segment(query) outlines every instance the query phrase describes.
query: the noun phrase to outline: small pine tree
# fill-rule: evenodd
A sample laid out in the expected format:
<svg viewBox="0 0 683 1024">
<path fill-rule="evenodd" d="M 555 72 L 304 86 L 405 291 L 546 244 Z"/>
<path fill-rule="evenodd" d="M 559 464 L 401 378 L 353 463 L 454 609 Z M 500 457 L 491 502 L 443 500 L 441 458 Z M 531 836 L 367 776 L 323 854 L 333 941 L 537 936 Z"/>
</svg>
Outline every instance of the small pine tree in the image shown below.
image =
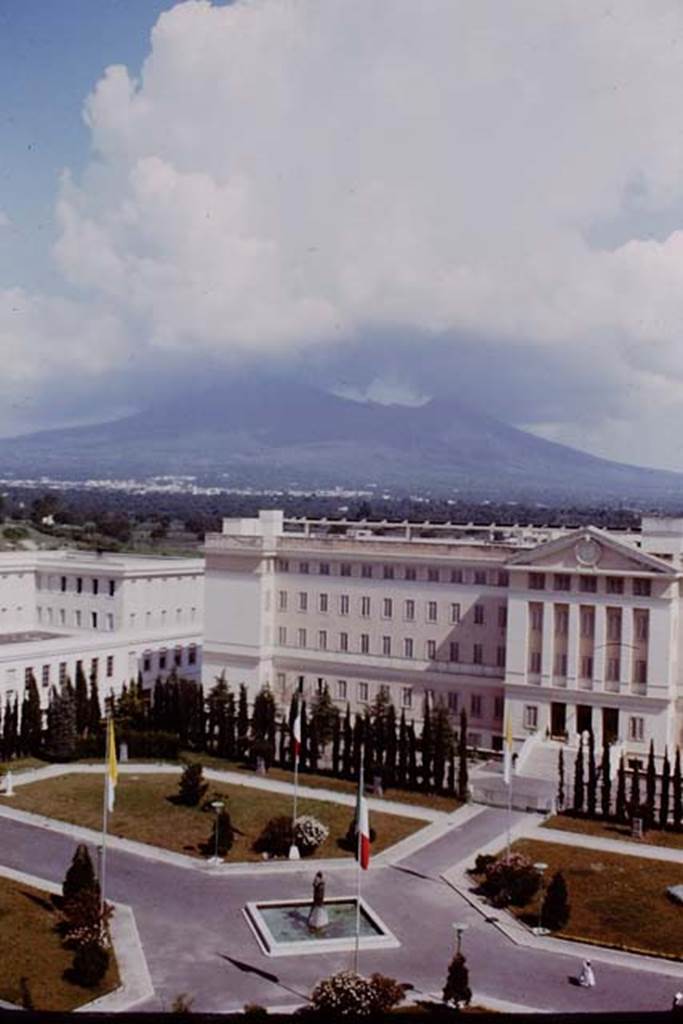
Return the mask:
<svg viewBox="0 0 683 1024">
<path fill-rule="evenodd" d="M 433 720 L 434 754 L 433 766 L 434 776 L 434 786 L 437 791 L 443 790 L 446 766 L 453 747 L 453 734 L 448 711 L 444 704 L 440 702 L 437 706 Z"/>
<path fill-rule="evenodd" d="M 343 731 L 343 747 L 342 772 L 344 777 L 349 778 L 352 776 L 353 764 L 353 732 L 351 718 L 350 706 L 347 702 L 347 706 L 344 720 Z"/>
<path fill-rule="evenodd" d="M 447 790 L 450 796 L 455 795 L 456 787 L 456 767 L 455 746 L 452 744 L 448 764 Z"/>
<path fill-rule="evenodd" d="M 75 852 L 62 884 L 62 893 L 65 900 L 71 899 L 84 890 L 89 889 L 99 888 L 90 854 L 86 844 L 78 844 Z"/>
<path fill-rule="evenodd" d="M 461 801 L 467 800 L 469 782 L 467 756 L 467 730 L 468 726 L 466 710 L 463 708 L 460 714 L 460 728 L 458 742 L 458 753 L 459 757 L 458 772 L 458 796 Z"/>
<path fill-rule="evenodd" d="M 457 1010 L 462 1005 L 470 1005 L 472 994 L 469 984 L 469 973 L 466 963 L 466 958 L 460 953 L 456 953 L 450 963 L 447 976 L 442 995 L 443 1002 L 448 1005 L 453 1005 Z"/>
<path fill-rule="evenodd" d="M 586 796 L 586 805 L 587 813 L 590 818 L 595 818 L 596 814 L 597 798 L 597 772 L 595 756 L 595 748 L 594 733 L 590 729 L 588 740 L 588 772 Z"/>
<path fill-rule="evenodd" d="M 83 669 L 81 660 L 76 663 L 75 686 L 76 718 L 76 728 L 79 736 L 83 736 L 88 728 L 90 713 L 88 690 L 86 678 Z"/>
<path fill-rule="evenodd" d="M 637 760 L 632 771 L 630 800 L 629 811 L 631 818 L 639 816 L 641 803 L 640 796 L 640 773 Z"/>
<path fill-rule="evenodd" d="M 209 856 L 217 855 L 223 858 L 230 850 L 234 841 L 234 831 L 229 812 L 223 808 L 215 817 L 210 837 L 206 845 L 206 851 Z"/>
<path fill-rule="evenodd" d="M 662 772 L 660 801 L 659 810 L 659 827 L 663 830 L 668 827 L 669 811 L 670 782 L 671 778 L 671 768 L 667 748 L 665 747 Z"/>
<path fill-rule="evenodd" d="M 397 773 L 399 786 L 405 786 L 408 778 L 408 732 L 405 714 L 405 709 L 402 709 L 399 727 L 398 748 L 398 768 Z"/>
<path fill-rule="evenodd" d="M 88 724 L 87 728 L 89 736 L 97 736 L 101 730 L 102 714 L 99 697 L 97 679 L 96 674 L 92 674 L 90 681 L 90 689 L 88 719 Z"/>
<path fill-rule="evenodd" d="M 237 720 L 237 756 L 242 759 L 245 757 L 248 743 L 249 723 L 247 690 L 245 684 L 241 683 L 239 689 Z"/>
<path fill-rule="evenodd" d="M 432 717 L 432 712 L 429 703 L 429 698 L 425 696 L 423 708 L 423 720 L 421 738 L 422 788 L 428 791 L 431 787 L 435 753 Z"/>
<path fill-rule="evenodd" d="M 417 741 L 415 731 L 414 723 L 411 719 L 408 729 L 408 784 L 413 789 L 417 789 L 418 785 L 417 754 Z"/>
<path fill-rule="evenodd" d="M 562 929 L 567 923 L 570 915 L 570 908 L 566 883 L 563 874 L 559 871 L 553 875 L 546 891 L 541 912 L 541 920 L 544 926 L 552 930 Z"/>
<path fill-rule="evenodd" d="M 611 779 L 610 746 L 607 737 L 603 737 L 602 763 L 601 766 L 601 808 L 602 816 L 605 820 L 609 819 L 611 811 Z"/>
<path fill-rule="evenodd" d="M 341 723 L 339 714 L 336 714 L 334 721 L 332 739 L 332 771 L 336 778 L 340 773 L 340 758 L 341 736 Z"/>
<path fill-rule="evenodd" d="M 181 804 L 187 806 L 197 806 L 205 795 L 208 788 L 208 783 L 204 781 L 203 774 L 203 767 L 201 763 L 188 763 L 183 770 L 179 783 L 179 788 L 177 800 Z"/>
<path fill-rule="evenodd" d="M 396 781 L 397 741 L 398 743 L 397 731 L 396 710 L 393 703 L 389 703 L 386 711 L 384 737 L 384 774 L 386 786 L 394 786 Z"/>
<path fill-rule="evenodd" d="M 683 782 L 681 768 L 680 748 L 677 747 L 675 757 L 673 779 L 673 824 L 676 831 L 680 833 L 683 821 Z"/>
<path fill-rule="evenodd" d="M 615 812 L 616 819 L 621 823 L 625 823 L 627 819 L 626 777 L 624 754 L 621 754 L 618 768 L 616 801 Z"/>
<path fill-rule="evenodd" d="M 27 698 L 25 710 L 27 717 L 26 725 L 27 753 L 35 755 L 40 751 L 42 743 L 43 719 L 39 692 L 35 678 L 31 670 L 27 684 Z"/>
<path fill-rule="evenodd" d="M 575 762 L 574 777 L 574 791 L 573 808 L 575 813 L 579 814 L 583 812 L 585 795 L 584 788 L 584 768 L 583 739 L 581 735 L 579 737 L 579 744 Z"/>
<path fill-rule="evenodd" d="M 650 744 L 646 774 L 646 820 L 645 824 L 647 828 L 651 828 L 654 824 L 656 808 L 656 792 L 657 778 L 653 739 Z"/>
<path fill-rule="evenodd" d="M 48 728 L 47 745 L 50 756 L 56 760 L 67 761 L 75 755 L 76 735 L 76 718 L 75 699 L 73 688 L 64 683 L 58 692 L 53 686 L 48 714 Z"/>
<path fill-rule="evenodd" d="M 562 748 L 560 748 L 558 754 L 558 781 L 557 804 L 558 811 L 563 811 L 565 804 L 565 777 L 564 756 Z"/>
</svg>

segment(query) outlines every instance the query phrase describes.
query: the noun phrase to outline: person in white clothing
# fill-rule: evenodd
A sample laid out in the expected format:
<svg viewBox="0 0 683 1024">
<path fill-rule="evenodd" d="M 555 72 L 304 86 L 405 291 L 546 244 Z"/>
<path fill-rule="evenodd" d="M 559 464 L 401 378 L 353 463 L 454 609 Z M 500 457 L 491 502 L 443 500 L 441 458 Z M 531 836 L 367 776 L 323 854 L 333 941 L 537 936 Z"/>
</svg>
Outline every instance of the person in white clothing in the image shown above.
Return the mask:
<svg viewBox="0 0 683 1024">
<path fill-rule="evenodd" d="M 594 972 L 592 968 L 590 960 L 584 960 L 582 966 L 578 981 L 580 986 L 585 987 L 594 987 L 596 982 Z"/>
</svg>

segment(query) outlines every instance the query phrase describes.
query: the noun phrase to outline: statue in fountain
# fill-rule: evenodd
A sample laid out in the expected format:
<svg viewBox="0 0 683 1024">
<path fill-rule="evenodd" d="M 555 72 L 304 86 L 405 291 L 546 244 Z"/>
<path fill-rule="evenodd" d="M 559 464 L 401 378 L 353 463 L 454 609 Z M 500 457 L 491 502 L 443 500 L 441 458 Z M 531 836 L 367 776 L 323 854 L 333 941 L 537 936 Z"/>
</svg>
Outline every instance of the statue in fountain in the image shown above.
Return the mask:
<svg viewBox="0 0 683 1024">
<path fill-rule="evenodd" d="M 309 929 L 316 931 L 323 930 L 329 923 L 329 917 L 327 911 L 324 906 L 325 894 L 325 881 L 322 872 L 318 870 L 313 881 L 313 902 L 307 921 Z"/>
</svg>

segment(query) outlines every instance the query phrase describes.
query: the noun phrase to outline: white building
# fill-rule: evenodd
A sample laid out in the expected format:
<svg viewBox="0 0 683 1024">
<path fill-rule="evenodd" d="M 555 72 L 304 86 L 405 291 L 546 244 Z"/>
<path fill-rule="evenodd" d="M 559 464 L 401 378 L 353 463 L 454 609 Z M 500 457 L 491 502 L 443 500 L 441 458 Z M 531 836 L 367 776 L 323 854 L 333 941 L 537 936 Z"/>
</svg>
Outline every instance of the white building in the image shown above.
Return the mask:
<svg viewBox="0 0 683 1024">
<path fill-rule="evenodd" d="M 32 672 L 46 703 L 50 686 L 75 675 L 79 662 L 87 678 L 96 672 L 101 696 L 142 674 L 144 686 L 151 687 L 157 676 L 166 677 L 174 667 L 183 677 L 200 679 L 203 624 L 203 559 L 192 559 L 92 553 L 75 551 L 0 552 L 0 696 L 21 699 L 26 681 Z"/>
<path fill-rule="evenodd" d="M 398 708 L 419 722 L 425 694 L 444 702 L 454 715 L 466 708 L 472 745 L 495 748 L 502 746 L 503 722 L 509 713 L 517 746 L 529 737 L 564 737 L 574 745 L 579 733 L 591 727 L 599 745 L 603 737 L 622 742 L 630 755 L 643 757 L 652 738 L 659 754 L 683 741 L 683 626 L 679 625 L 683 574 L 683 520 L 645 519 L 639 532 L 413 523 L 396 524 L 296 519 L 286 521 L 280 511 L 268 511 L 253 519 L 224 520 L 223 532 L 206 537 L 206 604 L 203 678 L 208 687 L 223 671 L 232 686 L 245 682 L 251 699 L 262 685 L 269 685 L 283 706 L 300 685 L 309 696 L 326 686 L 339 704 L 357 710 L 372 702 L 380 687 L 388 687 Z"/>
</svg>

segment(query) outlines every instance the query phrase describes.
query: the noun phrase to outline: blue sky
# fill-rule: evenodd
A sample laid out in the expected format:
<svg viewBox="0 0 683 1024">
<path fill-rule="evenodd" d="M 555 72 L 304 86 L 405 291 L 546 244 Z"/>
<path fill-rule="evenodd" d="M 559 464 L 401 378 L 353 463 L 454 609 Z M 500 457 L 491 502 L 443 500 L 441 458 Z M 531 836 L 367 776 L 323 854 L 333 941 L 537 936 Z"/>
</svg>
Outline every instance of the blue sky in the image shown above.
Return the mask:
<svg viewBox="0 0 683 1024">
<path fill-rule="evenodd" d="M 171 0 L 0 0 L 0 435 L 111 416 L 144 405 L 151 391 L 181 392 L 186 377 L 227 373 L 236 365 L 277 365 L 346 394 L 407 401 L 450 391 L 516 425 L 608 457 L 683 470 L 683 11 L 680 0 L 630 0 L 605 8 L 589 0 L 477 0 L 233 0 L 187 0 L 174 6 Z"/>
</svg>

